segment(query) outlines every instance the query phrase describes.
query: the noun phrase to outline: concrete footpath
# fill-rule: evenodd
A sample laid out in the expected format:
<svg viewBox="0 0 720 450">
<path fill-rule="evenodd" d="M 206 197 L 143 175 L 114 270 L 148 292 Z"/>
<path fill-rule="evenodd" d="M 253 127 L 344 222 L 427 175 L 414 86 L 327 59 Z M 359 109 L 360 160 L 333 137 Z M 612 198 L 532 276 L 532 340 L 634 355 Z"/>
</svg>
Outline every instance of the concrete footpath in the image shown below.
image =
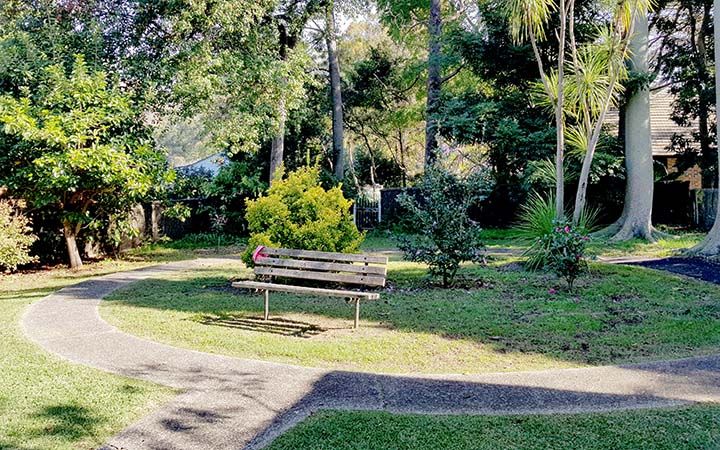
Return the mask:
<svg viewBox="0 0 720 450">
<path fill-rule="evenodd" d="M 438 414 L 486 414 L 569 413 L 673 406 L 699 402 L 720 402 L 720 355 L 637 365 L 473 375 L 400 376 L 326 370 L 221 356 L 178 348 L 132 336 L 116 329 L 100 318 L 98 308 L 101 299 L 117 289 L 138 280 L 162 276 L 173 271 L 198 269 L 229 261 L 217 258 L 180 262 L 108 275 L 65 288 L 31 305 L 23 316 L 22 325 L 28 338 L 43 348 L 73 362 L 179 389 L 181 393 L 171 401 L 115 436 L 102 448 L 113 449 L 165 449 L 260 448 L 316 410 L 326 408 Z"/>
</svg>

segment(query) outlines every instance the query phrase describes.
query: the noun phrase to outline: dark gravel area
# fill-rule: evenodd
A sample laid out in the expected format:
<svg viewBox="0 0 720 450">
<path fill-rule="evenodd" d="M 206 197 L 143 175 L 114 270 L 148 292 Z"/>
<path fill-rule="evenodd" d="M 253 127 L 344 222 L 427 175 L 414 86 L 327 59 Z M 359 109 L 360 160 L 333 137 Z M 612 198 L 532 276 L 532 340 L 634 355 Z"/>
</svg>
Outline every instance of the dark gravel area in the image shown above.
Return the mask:
<svg viewBox="0 0 720 450">
<path fill-rule="evenodd" d="M 691 257 L 672 257 L 664 259 L 629 263 L 629 265 L 635 265 L 654 269 L 658 270 L 662 270 L 699 279 L 710 283 L 720 284 L 720 263 L 714 262 L 703 258 Z"/>
</svg>

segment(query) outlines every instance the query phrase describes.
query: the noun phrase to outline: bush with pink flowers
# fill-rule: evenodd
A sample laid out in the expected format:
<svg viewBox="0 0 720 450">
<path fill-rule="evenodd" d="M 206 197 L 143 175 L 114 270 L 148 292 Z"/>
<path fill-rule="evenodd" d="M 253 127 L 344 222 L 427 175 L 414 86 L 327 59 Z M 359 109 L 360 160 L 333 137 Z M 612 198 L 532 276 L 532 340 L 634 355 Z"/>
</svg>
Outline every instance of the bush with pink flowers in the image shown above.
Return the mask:
<svg viewBox="0 0 720 450">
<path fill-rule="evenodd" d="M 575 281 L 578 277 L 587 267 L 587 262 L 585 258 L 586 245 L 589 238 L 586 232 L 573 228 L 570 223 L 564 220 L 556 220 L 551 232 L 546 234 L 540 238 L 540 246 L 546 250 L 545 267 L 553 272 L 559 277 L 564 278 L 567 282 L 570 289 L 572 289 Z"/>
</svg>

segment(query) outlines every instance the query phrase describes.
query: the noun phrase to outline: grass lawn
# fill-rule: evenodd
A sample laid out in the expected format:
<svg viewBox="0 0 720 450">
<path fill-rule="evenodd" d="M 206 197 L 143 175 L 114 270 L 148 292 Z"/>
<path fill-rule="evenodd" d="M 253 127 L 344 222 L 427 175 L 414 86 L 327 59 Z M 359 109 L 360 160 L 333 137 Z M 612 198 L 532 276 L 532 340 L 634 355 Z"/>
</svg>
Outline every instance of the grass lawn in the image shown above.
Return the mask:
<svg viewBox="0 0 720 450">
<path fill-rule="evenodd" d="M 668 237 L 659 238 L 656 242 L 650 243 L 643 240 L 635 239 L 623 242 L 611 243 L 604 241 L 592 240 L 588 250 L 593 254 L 605 257 L 624 257 L 629 256 L 666 257 L 674 255 L 691 248 L 697 244 L 703 239 L 705 235 L 700 233 L 679 233 Z"/>
<path fill-rule="evenodd" d="M 79 271 L 71 271 L 63 268 L 10 275 L 0 275 L 0 449 L 87 449 L 95 447 L 161 403 L 172 397 L 175 393 L 168 388 L 115 375 L 67 362 L 42 350 L 24 337 L 19 321 L 27 306 L 58 289 L 98 275 L 140 267 L 158 261 L 185 259 L 199 253 L 155 246 L 130 254 L 130 261 L 108 261 L 88 265 Z"/>
<path fill-rule="evenodd" d="M 635 256 L 640 257 L 666 257 L 675 255 L 694 246 L 706 236 L 702 233 L 673 230 L 664 230 L 668 235 L 659 239 L 655 242 L 649 243 L 643 240 L 637 239 L 621 242 L 610 242 L 606 239 L 592 238 L 588 246 L 588 254 L 593 256 L 606 258 Z M 520 255 L 529 245 L 528 241 L 519 237 L 518 232 L 513 229 L 502 229 L 489 228 L 481 230 L 482 238 L 489 253 L 495 252 L 499 249 L 508 250 Z M 368 234 L 363 245 L 363 251 L 385 251 L 397 249 L 397 243 L 389 231 L 373 231 Z"/>
<path fill-rule="evenodd" d="M 268 449 L 275 450 L 310 448 L 316 449 L 404 449 L 413 450 L 458 449 L 488 450 L 503 449 L 667 449 L 703 449 L 720 448 L 720 405 L 706 405 L 685 408 L 575 415 L 530 416 L 446 416 L 396 415 L 379 412 L 344 412 L 326 411 L 314 415 L 274 441 Z"/>
<path fill-rule="evenodd" d="M 328 368 L 403 373 L 471 373 L 569 367 L 665 359 L 716 352 L 720 346 L 720 287 L 642 268 L 593 263 L 591 274 L 579 280 L 576 291 L 569 294 L 553 276 L 525 271 L 510 259 L 494 261 L 489 267 L 466 266 L 460 287 L 446 291 L 426 283 L 424 266 L 403 262 L 394 255 L 389 267 L 389 284 L 380 301 L 363 303 L 360 330 L 351 330 L 352 307 L 340 299 L 271 293 L 271 322 L 261 321 L 262 297 L 228 287 L 230 279 L 251 274 L 238 263 L 201 272 L 188 272 L 140 282 L 112 295 L 101 307 L 101 314 L 111 323 L 131 333 L 174 345 L 216 353 Z M 548 290 L 552 287 L 560 289 L 555 294 Z"/>
</svg>

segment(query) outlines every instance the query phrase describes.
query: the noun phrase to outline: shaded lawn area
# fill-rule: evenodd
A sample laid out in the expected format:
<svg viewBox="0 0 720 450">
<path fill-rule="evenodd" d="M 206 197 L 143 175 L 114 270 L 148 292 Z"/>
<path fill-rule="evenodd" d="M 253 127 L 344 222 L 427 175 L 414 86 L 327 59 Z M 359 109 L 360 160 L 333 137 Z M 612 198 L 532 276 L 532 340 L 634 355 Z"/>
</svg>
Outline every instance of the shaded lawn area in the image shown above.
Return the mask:
<svg viewBox="0 0 720 450">
<path fill-rule="evenodd" d="M 271 321 L 261 321 L 262 296 L 228 287 L 230 279 L 251 274 L 239 264 L 172 275 L 166 278 L 142 281 L 112 295 L 101 307 L 101 315 L 113 324 L 133 334 L 187 348 L 223 354 L 328 368 L 403 373 L 470 373 L 540 369 L 648 361 L 712 353 L 720 348 L 720 287 L 645 268 L 592 264 L 591 274 L 578 281 L 576 292 L 567 292 L 553 275 L 525 272 L 513 259 L 502 259 L 488 267 L 464 266 L 460 288 L 445 290 L 427 284 L 424 266 L 395 260 L 389 264 L 389 286 L 382 293 L 380 301 L 362 303 L 360 330 L 351 330 L 352 306 L 339 299 L 271 293 Z M 552 287 L 560 289 L 556 294 L 548 290 Z"/>
<path fill-rule="evenodd" d="M 80 282 L 91 277 L 148 265 L 160 261 L 178 260 L 194 257 L 196 253 L 178 251 L 157 246 L 155 250 L 145 249 L 129 255 L 133 261 L 108 261 L 87 265 L 80 271 L 71 271 L 63 268 L 0 276 L 0 449 L 77 449 L 94 448 L 175 394 L 173 390 L 160 386 L 106 373 L 101 371 L 70 363 L 46 352 L 26 339 L 19 323 L 24 310 L 32 303 L 62 287 Z"/>
<path fill-rule="evenodd" d="M 706 405 L 694 407 L 595 414 L 540 416 L 442 416 L 396 415 L 380 412 L 345 412 L 325 411 L 314 415 L 277 439 L 269 446 L 270 450 L 310 448 L 317 449 L 403 449 L 414 450 L 457 449 L 490 450 L 510 448 L 517 449 L 681 449 L 707 449 L 720 447 L 720 405 Z"/>
</svg>

